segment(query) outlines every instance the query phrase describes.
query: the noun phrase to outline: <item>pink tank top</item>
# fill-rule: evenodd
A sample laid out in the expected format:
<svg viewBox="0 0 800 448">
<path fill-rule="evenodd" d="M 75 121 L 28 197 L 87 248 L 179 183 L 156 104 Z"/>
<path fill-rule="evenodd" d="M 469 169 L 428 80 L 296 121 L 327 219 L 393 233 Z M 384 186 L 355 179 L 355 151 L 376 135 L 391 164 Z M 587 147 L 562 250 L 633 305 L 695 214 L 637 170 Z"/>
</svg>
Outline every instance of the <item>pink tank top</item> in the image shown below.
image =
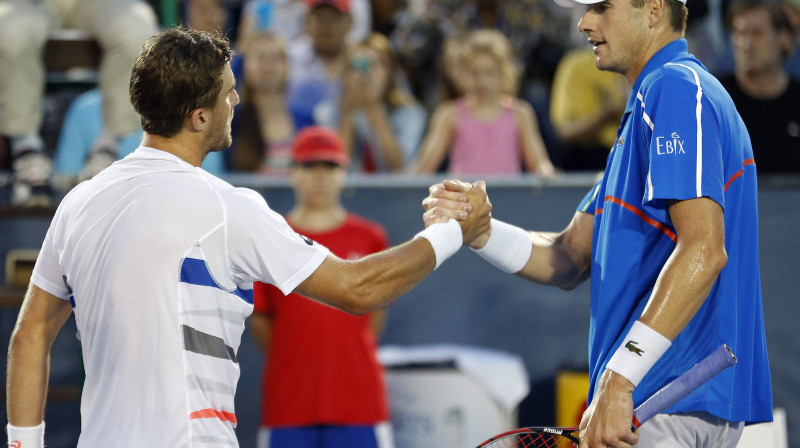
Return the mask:
<svg viewBox="0 0 800 448">
<path fill-rule="evenodd" d="M 522 157 L 520 136 L 512 108 L 504 105 L 500 114 L 494 119 L 490 121 L 478 120 L 471 112 L 463 99 L 457 102 L 457 123 L 450 153 L 448 174 L 518 174 L 522 172 Z"/>
</svg>

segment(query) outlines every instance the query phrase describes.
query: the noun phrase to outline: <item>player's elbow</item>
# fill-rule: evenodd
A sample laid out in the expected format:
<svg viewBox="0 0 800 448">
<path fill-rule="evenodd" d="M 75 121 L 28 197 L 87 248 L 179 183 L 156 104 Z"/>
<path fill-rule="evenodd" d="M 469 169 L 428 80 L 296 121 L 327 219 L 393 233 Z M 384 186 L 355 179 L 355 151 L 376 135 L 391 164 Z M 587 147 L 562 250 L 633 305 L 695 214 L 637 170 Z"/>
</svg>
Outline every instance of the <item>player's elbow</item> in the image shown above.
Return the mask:
<svg viewBox="0 0 800 448">
<path fill-rule="evenodd" d="M 721 272 L 724 267 L 726 266 L 728 259 L 727 253 L 724 246 L 715 247 L 715 248 L 711 250 L 709 256 L 708 255 L 710 265 L 715 269 L 717 273 Z"/>
<path fill-rule="evenodd" d="M 364 315 L 370 313 L 382 304 L 382 300 L 386 294 L 385 290 L 378 285 L 362 272 L 357 273 L 359 274 L 343 279 L 341 302 L 339 307 L 344 311 L 356 315 Z"/>
<path fill-rule="evenodd" d="M 361 316 L 369 313 L 376 309 L 381 302 L 375 291 L 363 287 L 361 288 L 353 288 L 346 298 L 343 302 L 340 308 L 344 311 L 354 315 Z"/>
<path fill-rule="evenodd" d="M 18 321 L 12 333 L 9 344 L 9 352 L 27 353 L 39 350 L 49 349 L 49 343 L 46 330 L 43 326 L 26 319 Z"/>
<path fill-rule="evenodd" d="M 723 244 L 700 244 L 695 249 L 694 264 L 696 269 L 709 272 L 715 277 L 719 274 L 726 265 L 728 258 L 727 253 Z"/>
</svg>

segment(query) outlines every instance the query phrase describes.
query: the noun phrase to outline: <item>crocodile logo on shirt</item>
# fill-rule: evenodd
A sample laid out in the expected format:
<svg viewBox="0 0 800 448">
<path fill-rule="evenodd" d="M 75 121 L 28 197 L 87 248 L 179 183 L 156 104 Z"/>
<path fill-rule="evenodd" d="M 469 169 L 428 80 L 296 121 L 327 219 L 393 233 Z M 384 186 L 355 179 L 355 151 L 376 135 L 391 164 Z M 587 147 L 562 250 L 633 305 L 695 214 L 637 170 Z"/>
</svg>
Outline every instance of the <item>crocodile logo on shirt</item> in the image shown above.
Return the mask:
<svg viewBox="0 0 800 448">
<path fill-rule="evenodd" d="M 637 342 L 632 340 L 630 340 L 625 344 L 625 348 L 629 350 L 631 352 L 641 357 L 643 355 L 644 351 L 636 346 Z"/>
</svg>

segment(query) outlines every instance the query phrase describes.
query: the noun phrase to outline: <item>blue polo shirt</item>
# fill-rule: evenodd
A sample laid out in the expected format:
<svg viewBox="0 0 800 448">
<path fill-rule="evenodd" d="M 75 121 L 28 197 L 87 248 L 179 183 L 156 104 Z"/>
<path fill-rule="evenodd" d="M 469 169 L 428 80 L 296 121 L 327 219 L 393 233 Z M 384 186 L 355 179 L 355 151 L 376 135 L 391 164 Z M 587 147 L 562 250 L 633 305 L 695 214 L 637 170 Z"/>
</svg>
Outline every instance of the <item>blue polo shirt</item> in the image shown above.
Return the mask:
<svg viewBox="0 0 800 448">
<path fill-rule="evenodd" d="M 632 89 L 617 139 L 610 153 L 603 179 L 591 190 L 577 210 L 594 215 L 591 291 L 591 321 L 589 345 L 591 385 L 590 400 L 605 366 L 636 319 L 640 317 L 663 266 L 675 248 L 677 237 L 667 209 L 667 201 L 709 197 L 724 209 L 725 241 L 728 260 L 701 309 L 633 392 L 636 406 L 665 384 L 684 372 L 723 343 L 728 344 L 739 359 L 737 366 L 726 370 L 666 412 L 705 411 L 729 421 L 759 422 L 772 420 L 771 386 L 764 329 L 758 258 L 758 223 L 756 169 L 749 135 L 727 92 L 695 57 L 687 53 L 687 42 L 680 38 L 661 49 L 646 65 Z"/>
</svg>

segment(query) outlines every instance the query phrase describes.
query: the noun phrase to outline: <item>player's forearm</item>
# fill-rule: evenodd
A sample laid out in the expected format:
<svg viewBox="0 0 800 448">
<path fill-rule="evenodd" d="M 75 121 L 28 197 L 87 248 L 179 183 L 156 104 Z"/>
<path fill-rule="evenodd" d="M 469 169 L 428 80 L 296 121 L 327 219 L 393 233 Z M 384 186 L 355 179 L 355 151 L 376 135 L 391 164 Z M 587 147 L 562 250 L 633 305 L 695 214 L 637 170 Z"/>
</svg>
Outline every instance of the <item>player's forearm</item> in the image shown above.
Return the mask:
<svg viewBox="0 0 800 448">
<path fill-rule="evenodd" d="M 661 271 L 648 304 L 639 320 L 668 339 L 673 340 L 691 320 L 705 301 L 720 272 L 727 262 L 727 256 L 723 247 L 711 245 L 701 241 L 694 244 L 679 244 Z"/>
<path fill-rule="evenodd" d="M 492 228 L 487 239 L 484 235 L 470 243 L 484 258 L 497 265 L 493 258 L 499 260 L 501 265 L 512 263 L 503 271 L 513 273 L 528 280 L 565 289 L 573 288 L 589 277 L 591 262 L 591 247 L 593 227 L 593 215 L 577 212 L 568 226 L 560 233 L 527 231 L 492 220 Z M 495 255 L 487 257 L 486 251 Z"/>
<path fill-rule="evenodd" d="M 332 265 L 323 264 L 318 270 L 310 283 L 301 285 L 298 292 L 353 314 L 363 315 L 388 304 L 415 286 L 433 271 L 435 263 L 434 252 L 428 240 L 416 238 L 411 241 L 378 253 L 373 254 L 356 261 L 337 259 L 332 259 Z M 323 280 L 317 281 L 318 273 L 323 275 Z M 325 277 L 336 280 L 327 281 Z M 323 268 L 328 272 L 319 272 Z"/>
<path fill-rule="evenodd" d="M 530 236 L 533 246 L 529 261 L 518 275 L 528 280 L 547 285 L 569 289 L 573 288 L 582 282 L 588 277 L 589 267 L 589 260 L 585 258 L 581 252 L 576 250 L 564 241 L 563 235 L 547 232 L 530 232 Z"/>
<path fill-rule="evenodd" d="M 7 412 L 9 423 L 14 426 L 21 427 L 37 426 L 43 421 L 49 371 L 49 353 L 50 345 L 42 335 L 36 333 L 35 329 L 23 328 L 18 326 L 13 333 L 9 347 L 7 374 Z"/>
</svg>

